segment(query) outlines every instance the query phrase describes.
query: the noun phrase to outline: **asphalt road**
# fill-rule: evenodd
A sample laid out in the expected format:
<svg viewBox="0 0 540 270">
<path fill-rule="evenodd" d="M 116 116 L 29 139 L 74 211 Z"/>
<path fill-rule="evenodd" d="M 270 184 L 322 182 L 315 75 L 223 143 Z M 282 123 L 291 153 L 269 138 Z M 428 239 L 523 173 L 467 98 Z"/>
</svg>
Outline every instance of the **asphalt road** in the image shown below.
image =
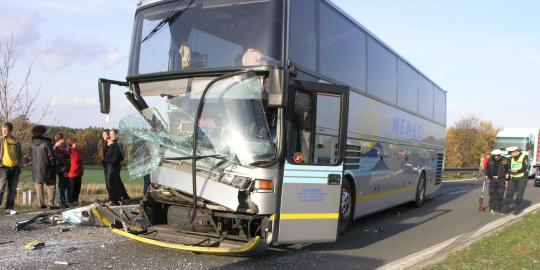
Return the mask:
<svg viewBox="0 0 540 270">
<path fill-rule="evenodd" d="M 164 249 L 141 244 L 114 234 L 105 228 L 87 227 L 73 227 L 69 232 L 60 232 L 60 226 L 33 225 L 25 231 L 16 232 L 12 230 L 15 221 L 27 218 L 27 214 L 12 216 L 0 216 L 0 269 L 292 269 L 373 269 L 489 223 L 502 216 L 478 212 L 478 199 L 482 182 L 445 182 L 435 197 L 425 203 L 423 207 L 418 209 L 406 205 L 397 207 L 357 220 L 352 229 L 335 243 L 325 244 L 315 244 L 302 247 L 289 247 L 269 250 L 261 256 L 247 258 L 200 255 Z M 534 188 L 530 182 L 525 194 L 525 206 L 540 202 L 540 188 Z M 35 239 L 45 242 L 45 247 L 39 250 L 25 250 L 23 245 Z M 69 262 L 68 266 L 55 264 L 55 260 Z M 382 224 L 384 231 L 378 230 Z"/>
</svg>

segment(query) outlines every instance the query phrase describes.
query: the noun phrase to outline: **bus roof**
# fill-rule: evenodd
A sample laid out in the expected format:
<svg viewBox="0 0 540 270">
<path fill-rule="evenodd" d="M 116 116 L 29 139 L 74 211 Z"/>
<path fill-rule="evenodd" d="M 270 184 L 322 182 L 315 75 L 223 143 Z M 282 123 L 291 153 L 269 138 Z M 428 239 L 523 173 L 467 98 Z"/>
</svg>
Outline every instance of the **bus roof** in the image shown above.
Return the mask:
<svg viewBox="0 0 540 270">
<path fill-rule="evenodd" d="M 412 64 L 387 44 L 370 31 L 350 15 L 330 0 L 320 0 L 325 2 L 344 16 L 349 20 L 355 24 L 365 32 L 372 38 L 378 42 L 384 47 L 394 54 L 398 58 L 411 67 L 417 72 L 430 82 L 436 87 L 446 94 L 448 92 L 443 88 L 441 87 Z M 159 2 L 171 2 L 175 0 L 139 0 L 137 4 L 137 8 L 139 8 Z"/>
</svg>

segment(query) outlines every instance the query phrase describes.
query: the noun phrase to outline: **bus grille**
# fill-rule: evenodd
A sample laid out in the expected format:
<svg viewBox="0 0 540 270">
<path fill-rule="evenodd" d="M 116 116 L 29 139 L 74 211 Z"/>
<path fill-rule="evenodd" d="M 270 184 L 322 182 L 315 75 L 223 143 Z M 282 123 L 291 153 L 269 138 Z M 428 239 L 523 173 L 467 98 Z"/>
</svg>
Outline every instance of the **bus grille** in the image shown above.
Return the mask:
<svg viewBox="0 0 540 270">
<path fill-rule="evenodd" d="M 356 170 L 360 168 L 361 150 L 361 146 L 353 145 L 350 144 L 346 145 L 346 151 L 344 169 L 347 170 Z"/>
<path fill-rule="evenodd" d="M 443 153 L 439 153 L 437 156 L 436 170 L 435 177 L 435 185 L 437 185 L 441 183 L 442 179 L 444 163 L 444 155 Z"/>
</svg>

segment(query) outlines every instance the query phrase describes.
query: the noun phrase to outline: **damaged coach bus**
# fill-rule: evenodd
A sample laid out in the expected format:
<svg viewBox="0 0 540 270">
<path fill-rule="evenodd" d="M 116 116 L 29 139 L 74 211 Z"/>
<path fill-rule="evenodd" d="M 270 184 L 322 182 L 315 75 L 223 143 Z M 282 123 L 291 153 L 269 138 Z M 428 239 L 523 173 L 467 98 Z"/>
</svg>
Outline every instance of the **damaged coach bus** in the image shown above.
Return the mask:
<svg viewBox="0 0 540 270">
<path fill-rule="evenodd" d="M 143 0 L 137 4 L 127 81 L 99 80 L 101 111 L 107 115 L 110 110 L 110 84 L 128 87 L 125 96 L 139 113 L 123 118 L 119 124 L 130 174 L 135 177 L 150 174 L 152 185 L 141 206 L 151 223 L 153 234 L 131 235 L 138 240 L 155 238 L 159 235 L 174 232 L 164 245 L 170 248 L 174 239 L 180 249 L 218 254 L 248 254 L 275 244 L 333 242 L 356 218 L 410 201 L 418 207 L 440 187 L 443 169 L 446 116 L 446 93 L 386 45 L 328 0 L 197 0 L 159 1 Z"/>
</svg>

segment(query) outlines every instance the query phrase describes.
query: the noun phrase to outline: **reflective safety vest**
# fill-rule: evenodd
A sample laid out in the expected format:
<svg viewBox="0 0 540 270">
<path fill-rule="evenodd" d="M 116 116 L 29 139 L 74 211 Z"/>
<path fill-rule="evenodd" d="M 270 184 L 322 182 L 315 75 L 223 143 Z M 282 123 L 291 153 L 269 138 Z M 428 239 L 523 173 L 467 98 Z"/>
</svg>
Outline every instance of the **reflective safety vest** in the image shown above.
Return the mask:
<svg viewBox="0 0 540 270">
<path fill-rule="evenodd" d="M 526 156 L 525 154 L 521 154 L 519 158 L 516 161 L 514 157 L 511 158 L 511 178 L 521 178 L 525 176 L 525 172 L 517 173 L 516 172 L 522 169 L 524 159 Z"/>
</svg>

